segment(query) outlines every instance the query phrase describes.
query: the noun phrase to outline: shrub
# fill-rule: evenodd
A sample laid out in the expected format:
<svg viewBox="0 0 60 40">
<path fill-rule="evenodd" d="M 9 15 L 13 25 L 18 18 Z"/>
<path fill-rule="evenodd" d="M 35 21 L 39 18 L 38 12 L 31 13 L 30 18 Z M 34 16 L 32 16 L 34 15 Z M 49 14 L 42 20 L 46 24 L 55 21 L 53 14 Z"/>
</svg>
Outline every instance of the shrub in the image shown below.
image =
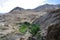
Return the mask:
<svg viewBox="0 0 60 40">
<path fill-rule="evenodd" d="M 40 29 L 39 25 L 35 24 L 32 24 L 31 26 L 30 33 L 34 35 L 37 34 L 37 33 Z"/>
<path fill-rule="evenodd" d="M 28 22 L 24 22 L 23 24 L 22 22 L 20 29 L 18 30 L 22 33 L 25 33 L 30 25 L 30 23 Z"/>
<path fill-rule="evenodd" d="M 19 29 L 19 30 L 21 33 L 25 33 L 27 30 L 27 26 L 25 24 L 21 25 L 21 27 Z"/>
<path fill-rule="evenodd" d="M 24 22 L 25 25 L 30 26 L 30 23 L 28 22 Z"/>
</svg>

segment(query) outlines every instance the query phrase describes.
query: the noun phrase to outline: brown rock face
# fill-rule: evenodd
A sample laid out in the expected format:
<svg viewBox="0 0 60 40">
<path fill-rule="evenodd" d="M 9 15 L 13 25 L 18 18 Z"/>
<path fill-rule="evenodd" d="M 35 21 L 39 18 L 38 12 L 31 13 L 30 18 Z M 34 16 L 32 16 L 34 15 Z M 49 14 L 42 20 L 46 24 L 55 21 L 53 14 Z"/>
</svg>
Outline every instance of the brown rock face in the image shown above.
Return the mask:
<svg viewBox="0 0 60 40">
<path fill-rule="evenodd" d="M 47 36 L 46 35 L 47 40 L 60 40 L 60 21 L 58 21 L 58 22 L 48 27 Z M 60 10 L 59 9 L 54 11 L 51 13 L 56 13 L 55 17 L 55 20 L 60 20 L 60 12 L 58 15 L 57 11 L 58 13 Z M 56 19 L 56 17 L 57 17 L 57 18 Z"/>
<path fill-rule="evenodd" d="M 60 23 L 58 24 L 56 24 L 49 26 L 47 35 L 46 39 L 47 37 L 47 40 L 60 40 Z"/>
<path fill-rule="evenodd" d="M 55 10 L 48 13 L 42 16 L 33 22 L 34 23 L 40 24 L 41 28 L 41 34 L 42 36 L 46 36 L 47 34 L 47 40 L 60 40 L 59 36 L 60 38 L 60 9 L 56 10 Z"/>
</svg>

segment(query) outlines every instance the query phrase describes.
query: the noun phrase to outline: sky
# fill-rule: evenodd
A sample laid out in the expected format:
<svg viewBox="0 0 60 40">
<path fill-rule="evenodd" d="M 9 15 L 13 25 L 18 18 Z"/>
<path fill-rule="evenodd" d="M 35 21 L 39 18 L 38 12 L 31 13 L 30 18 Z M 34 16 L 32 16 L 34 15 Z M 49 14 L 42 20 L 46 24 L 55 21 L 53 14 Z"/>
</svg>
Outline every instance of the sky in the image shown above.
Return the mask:
<svg viewBox="0 0 60 40">
<path fill-rule="evenodd" d="M 60 4 L 60 1 L 59 3 L 60 0 L 4 0 L 0 0 L 0 13 L 5 13 L 10 11 L 14 8 L 17 7 L 21 7 L 25 9 L 33 9 L 41 5 L 46 4 Z"/>
</svg>

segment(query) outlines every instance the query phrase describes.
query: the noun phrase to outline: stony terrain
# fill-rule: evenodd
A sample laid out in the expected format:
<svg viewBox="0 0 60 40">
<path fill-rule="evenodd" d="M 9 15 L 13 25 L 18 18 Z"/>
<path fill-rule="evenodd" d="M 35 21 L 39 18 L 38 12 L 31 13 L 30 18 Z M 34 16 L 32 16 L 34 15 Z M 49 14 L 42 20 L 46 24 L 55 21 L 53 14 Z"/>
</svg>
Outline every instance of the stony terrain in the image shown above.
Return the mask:
<svg viewBox="0 0 60 40">
<path fill-rule="evenodd" d="M 26 34 L 22 34 L 17 30 L 19 29 L 16 24 L 16 23 L 27 22 L 39 24 L 41 28 L 41 35 L 44 37 L 48 36 L 47 37 L 47 40 L 51 40 L 54 39 L 55 40 L 54 36 L 58 34 L 57 33 L 60 31 L 57 29 L 55 29 L 59 31 L 54 35 L 53 36 L 52 39 L 50 35 L 53 35 L 51 33 L 54 33 L 54 31 L 52 27 L 55 27 L 54 28 L 54 30 L 56 26 L 54 26 L 55 25 L 60 24 L 59 21 L 60 23 L 60 5 L 52 5 L 46 4 L 41 6 L 40 6 L 34 9 L 25 9 L 17 7 L 12 10 L 9 12 L 5 14 L 0 14 L 0 40 L 37 40 L 39 40 L 35 38 L 37 37 L 33 38 L 32 39 L 32 35 L 28 32 L 24 33 Z M 57 26 L 59 29 L 60 26 Z M 52 30 L 53 30 L 53 32 L 49 31 Z M 60 38 L 56 38 L 56 40 L 58 39 Z M 42 40 L 43 40 L 43 38 L 41 39 Z M 51 28 L 50 29 L 50 27 L 51 27 Z M 48 34 L 49 35 L 47 35 L 47 34 Z M 60 35 L 60 34 L 59 33 L 59 35 Z M 29 38 L 30 36 L 30 39 Z M 53 25 L 53 26 L 52 26 L 52 25 Z"/>
<path fill-rule="evenodd" d="M 40 24 L 41 26 L 41 34 L 42 36 L 46 36 L 47 34 L 47 40 L 56 40 L 60 40 L 60 39 L 56 37 L 59 37 L 60 37 L 59 31 L 60 31 L 59 28 L 60 30 L 60 9 L 56 10 L 54 10 L 42 16 L 34 21 L 33 23 Z M 57 39 L 55 39 L 55 38 L 56 38 Z M 59 36 L 58 36 L 58 35 L 59 35 Z"/>
<path fill-rule="evenodd" d="M 16 23 L 27 22 L 28 22 L 32 23 L 35 19 L 40 17 L 41 16 L 46 13 L 45 11 L 42 15 L 42 12 L 37 12 L 26 10 L 21 10 L 19 9 L 21 8 L 17 7 L 8 13 L 1 15 L 0 16 L 0 34 L 1 40 L 19 40 L 21 39 L 19 38 L 23 38 L 20 40 L 22 40 L 22 39 L 27 40 L 31 35 L 32 34 L 28 35 L 30 33 L 22 35 L 19 31 L 17 25 L 16 27 Z M 26 35 L 26 39 L 25 37 Z M 24 35 L 25 35 L 25 36 L 24 37 Z M 33 38 L 32 37 L 32 39 L 33 39 Z"/>
</svg>

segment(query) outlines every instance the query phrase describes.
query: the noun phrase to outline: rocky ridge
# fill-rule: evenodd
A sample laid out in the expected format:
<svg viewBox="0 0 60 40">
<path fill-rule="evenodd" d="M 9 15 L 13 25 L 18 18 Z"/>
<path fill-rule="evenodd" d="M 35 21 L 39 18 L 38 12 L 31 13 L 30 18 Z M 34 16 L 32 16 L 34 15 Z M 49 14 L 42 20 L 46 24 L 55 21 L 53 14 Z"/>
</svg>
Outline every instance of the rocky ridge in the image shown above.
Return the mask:
<svg viewBox="0 0 60 40">
<path fill-rule="evenodd" d="M 47 4 L 37 7 L 38 8 L 32 9 L 32 10 L 25 10 L 25 9 L 17 7 L 10 11 L 9 13 L 6 13 L 6 14 L 0 15 L 0 38 L 1 40 L 28 40 L 29 37 L 31 37 L 31 34 L 29 35 L 26 33 L 25 36 L 19 33 L 19 31 L 18 31 L 18 27 L 16 26 L 16 23 L 20 23 L 20 22 L 26 22 L 26 21 L 31 23 L 36 23 L 41 25 L 41 34 L 42 36 L 46 36 L 47 35 L 47 31 L 50 26 L 60 22 L 60 6 L 59 5 L 49 5 Z M 25 39 L 26 35 L 28 35 L 27 38 Z M 52 39 L 48 36 L 50 39 Z M 37 40 L 37 39 L 34 39 L 34 40 Z M 31 40 L 33 39 L 33 38 Z M 48 31 L 49 32 L 49 31 Z M 49 33 L 48 34 L 49 34 Z M 48 40 L 49 40 L 49 39 Z"/>
</svg>

